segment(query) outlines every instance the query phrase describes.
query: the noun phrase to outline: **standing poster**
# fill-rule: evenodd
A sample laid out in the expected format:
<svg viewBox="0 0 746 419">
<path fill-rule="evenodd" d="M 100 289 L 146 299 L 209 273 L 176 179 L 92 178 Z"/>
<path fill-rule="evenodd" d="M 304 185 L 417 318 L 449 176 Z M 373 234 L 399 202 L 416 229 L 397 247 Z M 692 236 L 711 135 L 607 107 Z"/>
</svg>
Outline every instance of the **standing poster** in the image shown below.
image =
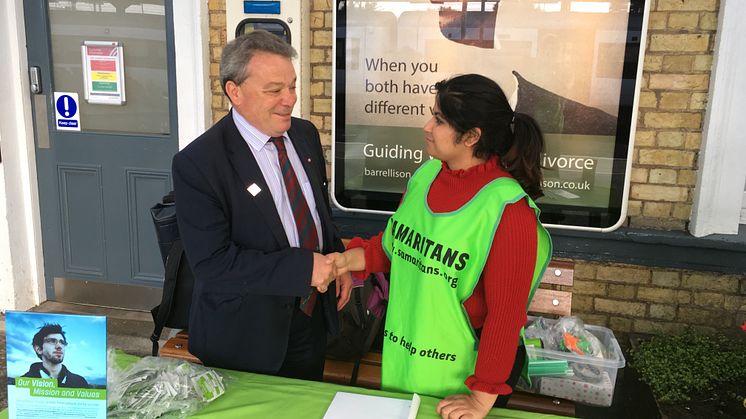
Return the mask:
<svg viewBox="0 0 746 419">
<path fill-rule="evenodd" d="M 123 48 L 120 42 L 102 41 L 84 41 L 81 47 L 83 64 L 85 98 L 89 103 L 98 104 L 121 105 L 125 103 L 124 64 Z"/>
<path fill-rule="evenodd" d="M 643 35 L 645 0 L 571 1 L 519 0 L 481 1 L 414 0 L 361 1 L 336 1 L 334 107 L 335 117 L 333 175 L 335 203 L 343 209 L 369 211 L 394 211 L 409 178 L 427 157 L 422 128 L 431 116 L 436 82 L 458 74 L 479 73 L 498 82 L 516 111 L 531 115 L 542 129 L 546 144 L 542 160 L 545 196 L 538 200 L 544 224 L 568 227 L 607 229 L 620 225 L 626 195 L 626 174 L 630 170 L 636 94 L 641 76 L 641 46 Z"/>
<path fill-rule="evenodd" d="M 8 388 L 8 419 L 45 419 L 49 418 L 106 419 L 107 360 L 106 355 L 106 317 L 26 312 L 6 312 L 6 345 Z"/>
</svg>

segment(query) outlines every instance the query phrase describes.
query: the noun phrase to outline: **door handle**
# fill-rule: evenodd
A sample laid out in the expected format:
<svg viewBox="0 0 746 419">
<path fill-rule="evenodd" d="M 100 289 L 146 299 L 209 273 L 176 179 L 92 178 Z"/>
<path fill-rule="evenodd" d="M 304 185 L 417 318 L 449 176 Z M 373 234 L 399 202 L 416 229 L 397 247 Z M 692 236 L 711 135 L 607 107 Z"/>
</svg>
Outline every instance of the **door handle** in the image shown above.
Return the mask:
<svg viewBox="0 0 746 419">
<path fill-rule="evenodd" d="M 42 94 L 41 76 L 41 72 L 39 66 L 32 66 L 29 68 L 30 86 L 31 92 L 34 94 Z"/>
</svg>

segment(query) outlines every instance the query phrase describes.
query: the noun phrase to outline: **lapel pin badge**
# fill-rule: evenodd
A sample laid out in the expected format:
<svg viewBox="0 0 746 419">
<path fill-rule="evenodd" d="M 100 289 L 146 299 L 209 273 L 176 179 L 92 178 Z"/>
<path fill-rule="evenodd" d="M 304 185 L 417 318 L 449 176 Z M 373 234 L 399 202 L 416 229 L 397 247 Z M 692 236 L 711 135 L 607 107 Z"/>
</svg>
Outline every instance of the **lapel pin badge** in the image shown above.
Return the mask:
<svg viewBox="0 0 746 419">
<path fill-rule="evenodd" d="M 311 158 L 307 158 L 307 162 L 310 163 L 311 163 Z"/>
<path fill-rule="evenodd" d="M 257 195 L 261 192 L 261 188 L 255 183 L 253 183 L 248 187 L 246 189 L 252 196 L 256 196 Z"/>
</svg>

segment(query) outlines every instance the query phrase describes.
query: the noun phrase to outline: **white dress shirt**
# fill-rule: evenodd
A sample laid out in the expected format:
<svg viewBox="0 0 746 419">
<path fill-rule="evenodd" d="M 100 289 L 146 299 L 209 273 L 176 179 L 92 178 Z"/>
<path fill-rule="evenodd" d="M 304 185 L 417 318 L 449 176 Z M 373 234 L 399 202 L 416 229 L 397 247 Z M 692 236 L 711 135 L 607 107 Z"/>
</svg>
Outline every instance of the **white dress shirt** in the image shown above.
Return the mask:
<svg viewBox="0 0 746 419">
<path fill-rule="evenodd" d="M 271 137 L 259 131 L 234 110 L 231 110 L 232 116 L 239 132 L 248 145 L 256 160 L 270 191 L 262 191 L 258 193 L 271 193 L 272 197 L 291 247 L 299 247 L 299 241 L 297 229 L 292 209 L 290 205 L 278 159 L 276 147 L 269 141 Z M 286 131 L 282 136 L 286 139 L 285 145 L 290 163 L 296 175 L 309 208 L 315 225 L 319 241 L 319 247 L 323 245 L 323 239 L 320 220 L 316 206 L 310 182 L 298 155 Z"/>
</svg>

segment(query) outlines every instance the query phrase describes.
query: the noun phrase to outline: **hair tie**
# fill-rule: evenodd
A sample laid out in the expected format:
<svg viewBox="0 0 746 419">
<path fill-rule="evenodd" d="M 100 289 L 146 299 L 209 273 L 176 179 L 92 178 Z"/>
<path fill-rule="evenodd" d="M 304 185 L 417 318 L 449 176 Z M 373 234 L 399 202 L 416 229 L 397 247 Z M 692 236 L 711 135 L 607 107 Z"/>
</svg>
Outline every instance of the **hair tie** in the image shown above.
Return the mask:
<svg viewBox="0 0 746 419">
<path fill-rule="evenodd" d="M 516 112 L 513 112 L 512 115 L 511 122 L 510 120 L 509 126 L 511 133 L 515 134 L 515 128 Z"/>
</svg>

